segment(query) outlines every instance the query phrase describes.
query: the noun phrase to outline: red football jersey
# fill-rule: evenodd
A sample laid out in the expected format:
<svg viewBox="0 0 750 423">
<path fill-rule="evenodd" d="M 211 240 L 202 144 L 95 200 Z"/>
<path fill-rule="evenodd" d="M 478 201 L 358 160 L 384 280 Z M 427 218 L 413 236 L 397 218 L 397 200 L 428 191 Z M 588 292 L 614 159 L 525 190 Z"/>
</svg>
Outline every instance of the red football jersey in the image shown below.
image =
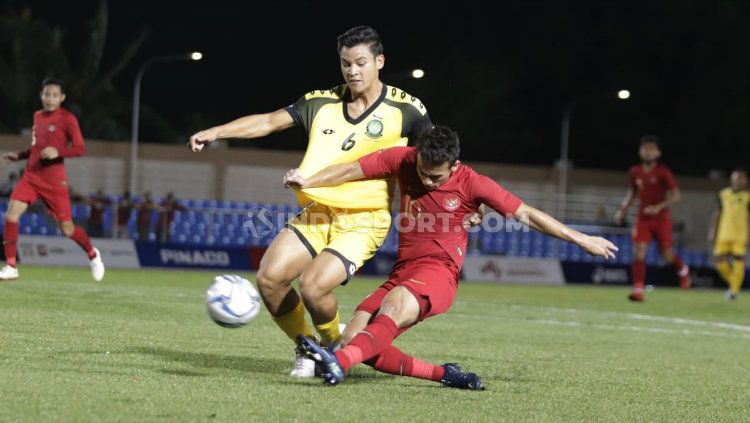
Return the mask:
<svg viewBox="0 0 750 423">
<path fill-rule="evenodd" d="M 32 144 L 31 148 L 18 153 L 20 159 L 28 159 L 24 176 L 32 179 L 39 184 L 54 182 L 66 181 L 67 178 L 63 163 L 65 157 L 83 156 L 85 149 L 83 139 L 76 116 L 64 109 L 59 108 L 53 112 L 47 113 L 42 110 L 35 112 L 33 119 L 34 122 Z M 59 157 L 51 160 L 45 160 L 41 158 L 41 151 L 48 146 L 56 147 Z"/>
<path fill-rule="evenodd" d="M 522 203 L 519 199 L 486 176 L 480 175 L 466 165 L 459 165 L 457 169 L 446 182 L 435 190 L 429 191 L 424 188 L 416 169 L 417 155 L 415 147 L 394 147 L 367 155 L 359 159 L 360 166 L 367 178 L 383 178 L 391 175 L 396 176 L 401 194 L 399 215 L 395 222 L 399 236 L 397 261 L 394 268 L 407 261 L 422 257 L 434 256 L 445 259 L 446 254 L 459 270 L 462 265 L 468 238 L 463 222 L 484 203 L 503 215 L 514 214 Z"/>
<path fill-rule="evenodd" d="M 667 192 L 676 189 L 678 186 L 670 169 L 664 164 L 658 162 L 648 171 L 640 164 L 632 166 L 629 170 L 629 174 L 630 182 L 634 192 L 638 194 L 639 201 L 638 218 L 666 218 L 670 217 L 668 208 L 664 208 L 656 216 L 648 216 L 643 213 L 643 209 L 648 206 L 657 204 L 665 200 Z"/>
</svg>

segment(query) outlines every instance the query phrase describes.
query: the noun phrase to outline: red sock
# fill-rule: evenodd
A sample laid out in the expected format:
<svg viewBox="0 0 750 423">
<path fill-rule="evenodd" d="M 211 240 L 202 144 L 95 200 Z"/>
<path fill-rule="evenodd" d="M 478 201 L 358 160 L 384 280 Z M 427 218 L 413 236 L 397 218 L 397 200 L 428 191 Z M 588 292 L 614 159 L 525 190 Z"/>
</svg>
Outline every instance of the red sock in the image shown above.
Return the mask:
<svg viewBox="0 0 750 423">
<path fill-rule="evenodd" d="M 70 237 L 73 240 L 88 254 L 89 259 L 96 257 L 96 253 L 93 248 L 92 244 L 88 236 L 82 228 L 76 226 L 73 232 Z"/>
<path fill-rule="evenodd" d="M 382 315 L 377 315 L 365 329 L 355 336 L 346 347 L 335 353 L 344 371 L 348 371 L 352 367 L 358 364 L 371 359 L 380 354 L 388 348 L 397 335 L 398 329 L 397 325 L 388 316 Z"/>
<path fill-rule="evenodd" d="M 646 268 L 645 261 L 641 260 L 634 260 L 632 263 L 632 278 L 634 289 L 638 290 L 638 289 L 642 290 L 644 288 L 645 280 Z"/>
<path fill-rule="evenodd" d="M 18 222 L 11 222 L 6 220 L 4 227 L 4 232 L 3 241 L 6 260 L 7 265 L 12 267 L 16 267 L 16 245 L 18 238 Z"/>
<path fill-rule="evenodd" d="M 684 276 L 683 271 L 684 267 L 685 267 L 684 263 L 678 255 L 674 255 L 674 258 L 672 262 L 672 265 L 675 269 L 678 276 Z"/>
<path fill-rule="evenodd" d="M 417 359 L 404 353 L 391 344 L 384 352 L 365 363 L 378 371 L 394 375 L 407 376 L 439 382 L 442 378 L 444 374 L 444 368 Z"/>
</svg>

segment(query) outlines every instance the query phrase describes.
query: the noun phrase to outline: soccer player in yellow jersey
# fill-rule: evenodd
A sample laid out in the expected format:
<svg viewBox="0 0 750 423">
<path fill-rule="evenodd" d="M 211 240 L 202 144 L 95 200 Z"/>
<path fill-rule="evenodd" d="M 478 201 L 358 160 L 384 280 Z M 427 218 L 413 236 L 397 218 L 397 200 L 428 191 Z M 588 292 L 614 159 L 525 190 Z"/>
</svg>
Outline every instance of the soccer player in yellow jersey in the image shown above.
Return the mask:
<svg viewBox="0 0 750 423">
<path fill-rule="evenodd" d="M 714 243 L 714 253 L 717 271 L 728 284 L 730 289 L 726 292 L 726 298 L 734 301 L 742 286 L 745 274 L 745 266 L 744 259 L 748 242 L 748 223 L 750 204 L 750 193 L 747 189 L 748 176 L 744 170 L 735 170 L 730 177 L 730 186 L 720 191 L 717 210 L 713 213 L 709 237 L 709 241 Z"/>
<path fill-rule="evenodd" d="M 390 226 L 390 187 L 387 180 L 352 181 L 342 186 L 302 190 L 297 194 L 300 205 L 305 206 L 302 212 L 288 223 L 273 241 L 262 259 L 257 276 L 258 285 L 265 304 L 275 321 L 292 341 L 298 335 L 312 336 L 311 330 L 306 323 L 304 309 L 308 309 L 323 346 L 341 342 L 337 301 L 332 292 L 335 287 L 347 282 L 358 268 L 376 252 L 385 239 Z M 221 138 L 257 138 L 295 126 L 303 126 L 309 137 L 307 150 L 299 169 L 307 177 L 331 165 L 349 162 L 375 151 L 396 146 L 404 146 L 424 128 L 432 126 L 426 109 L 419 99 L 380 81 L 379 74 L 385 63 L 382 41 L 373 28 L 360 26 L 351 29 L 338 37 L 338 49 L 341 70 L 346 84 L 331 89 L 311 91 L 290 106 L 270 113 L 252 115 L 196 133 L 189 139 L 192 151 L 201 151 L 206 144 Z M 314 374 L 314 363 L 298 354 L 292 376 L 311 378 Z M 300 296 L 290 284 L 297 277 L 300 281 Z"/>
</svg>

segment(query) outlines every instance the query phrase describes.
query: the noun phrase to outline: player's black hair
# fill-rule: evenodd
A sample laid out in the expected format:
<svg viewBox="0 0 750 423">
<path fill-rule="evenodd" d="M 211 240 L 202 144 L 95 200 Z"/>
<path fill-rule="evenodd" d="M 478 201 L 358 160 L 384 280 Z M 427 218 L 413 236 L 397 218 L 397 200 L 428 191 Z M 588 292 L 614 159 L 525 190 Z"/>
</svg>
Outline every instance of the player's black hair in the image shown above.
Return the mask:
<svg viewBox="0 0 750 423">
<path fill-rule="evenodd" d="M 645 134 L 647 135 L 643 135 L 640 139 L 640 146 L 642 146 L 646 144 L 654 144 L 656 147 L 660 147 L 660 139 L 658 136 L 651 134 Z"/>
<path fill-rule="evenodd" d="M 434 126 L 423 131 L 417 139 L 416 148 L 418 154 L 425 163 L 432 166 L 439 166 L 447 162 L 451 167 L 455 164 L 459 157 L 460 151 L 460 141 L 457 133 L 451 129 L 445 126 Z"/>
<path fill-rule="evenodd" d="M 42 81 L 41 86 L 41 91 L 43 91 L 46 86 L 51 85 L 58 85 L 60 88 L 62 94 L 65 94 L 65 84 L 63 80 L 58 78 L 51 77 L 47 77 Z"/>
<path fill-rule="evenodd" d="M 366 26 L 359 26 L 352 28 L 337 37 L 337 51 L 340 53 L 343 47 L 350 48 L 362 44 L 369 45 L 370 50 L 374 56 L 377 56 L 383 54 L 384 48 L 382 41 L 378 33 L 373 28 Z"/>
</svg>

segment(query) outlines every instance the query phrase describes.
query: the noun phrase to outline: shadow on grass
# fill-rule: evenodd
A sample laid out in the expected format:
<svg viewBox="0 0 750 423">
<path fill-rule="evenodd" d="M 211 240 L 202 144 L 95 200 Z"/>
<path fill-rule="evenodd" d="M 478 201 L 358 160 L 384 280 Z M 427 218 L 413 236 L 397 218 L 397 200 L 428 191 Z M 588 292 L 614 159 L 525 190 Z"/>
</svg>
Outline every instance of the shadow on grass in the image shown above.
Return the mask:
<svg viewBox="0 0 750 423">
<path fill-rule="evenodd" d="M 134 353 L 152 356 L 168 361 L 186 364 L 195 368 L 214 369 L 226 369 L 244 372 L 279 374 L 289 370 L 290 360 L 272 359 L 261 357 L 253 357 L 182 351 L 164 348 L 152 348 L 142 347 L 129 351 Z M 164 370 L 162 372 L 187 376 L 197 376 L 204 375 L 199 372 Z"/>
<path fill-rule="evenodd" d="M 159 369 L 158 372 L 169 375 L 178 376 L 193 377 L 197 377 L 208 376 L 208 374 L 206 373 L 177 369 Z"/>
</svg>

